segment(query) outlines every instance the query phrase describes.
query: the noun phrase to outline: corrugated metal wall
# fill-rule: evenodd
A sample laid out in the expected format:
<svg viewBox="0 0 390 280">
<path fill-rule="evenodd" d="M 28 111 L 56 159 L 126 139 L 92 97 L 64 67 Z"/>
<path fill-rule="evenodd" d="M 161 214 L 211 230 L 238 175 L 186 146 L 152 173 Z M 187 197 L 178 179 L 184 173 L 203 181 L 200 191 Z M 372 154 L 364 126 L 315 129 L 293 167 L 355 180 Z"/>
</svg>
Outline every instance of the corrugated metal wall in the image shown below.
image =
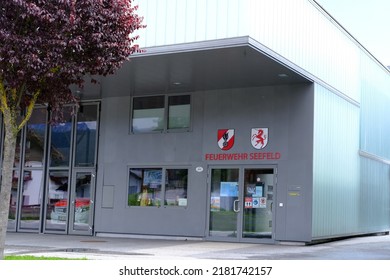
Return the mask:
<svg viewBox="0 0 390 280">
<path fill-rule="evenodd" d="M 390 105 L 390 76 L 388 71 L 380 68 L 376 62 L 362 53 L 361 58 L 361 89 L 360 146 L 360 150 L 363 155 L 361 158 L 361 186 L 360 229 L 364 232 L 371 232 L 388 230 L 390 221 L 390 147 L 390 115 L 389 111 Z"/>
<path fill-rule="evenodd" d="M 359 107 L 350 103 L 334 94 L 325 88 L 315 84 L 315 112 L 314 129 L 313 196 L 313 237 L 317 238 L 331 236 L 338 236 L 347 233 L 355 233 L 359 231 L 359 211 L 360 207 L 359 203 L 360 191 L 359 175 L 360 171 L 358 149 L 359 151 Z"/>
<path fill-rule="evenodd" d="M 248 35 L 249 20 L 248 13 L 248 1 L 230 0 L 215 0 L 211 1 L 203 0 L 140 0 L 133 2 L 139 5 L 139 14 L 143 16 L 147 28 L 140 32 L 141 37 L 138 43 L 143 47 L 159 46 L 166 45 L 210 40 Z"/>
<path fill-rule="evenodd" d="M 389 165 L 377 161 L 362 157 L 361 160 L 361 184 L 359 218 L 360 216 L 359 225 L 359 229 L 363 232 L 381 232 L 389 229 L 389 222 L 390 200 L 389 189 L 390 191 L 389 180 L 390 169 Z"/>
<path fill-rule="evenodd" d="M 250 9 L 251 13 L 251 27 L 249 35 L 260 42 L 299 66 L 345 94 L 354 100 L 359 100 L 359 82 L 358 77 L 359 51 L 355 44 L 346 38 L 344 33 L 336 26 L 331 23 L 331 19 L 319 10 L 309 0 L 293 0 L 295 1 L 281 0 L 272 1 L 266 0 L 255 1 L 250 1 L 251 5 Z"/>
<path fill-rule="evenodd" d="M 390 221 L 390 169 L 389 165 L 390 153 L 389 145 L 390 141 L 390 116 L 388 108 L 390 108 L 390 76 L 387 70 L 383 68 L 374 60 L 361 50 L 358 70 L 360 71 L 358 76 L 361 84 L 359 91 L 362 101 L 358 104 L 353 104 L 318 85 L 315 90 L 314 164 L 313 201 L 313 237 L 318 238 L 338 235 L 367 233 L 388 230 Z M 326 142 L 331 138 L 330 144 Z"/>
<path fill-rule="evenodd" d="M 302 68 L 310 72 L 339 91 L 353 99 L 359 101 L 359 64 L 360 54 L 358 46 L 346 37 L 346 33 L 332 23 L 332 19 L 320 10 L 310 0 L 215 0 L 211 1 L 203 0 L 138 0 L 139 8 L 139 14 L 144 16 L 147 27 L 140 32 L 141 37 L 138 42 L 142 47 L 149 47 L 202 41 L 243 36 L 249 36 L 260 43 L 268 47 Z"/>
<path fill-rule="evenodd" d="M 364 55 L 361 55 L 361 78 L 362 84 L 361 91 L 362 95 L 361 108 L 361 149 L 366 152 L 384 158 L 390 159 L 390 116 L 389 112 L 390 108 L 390 76 L 388 71 L 379 68 L 377 64 L 371 59 Z"/>
</svg>

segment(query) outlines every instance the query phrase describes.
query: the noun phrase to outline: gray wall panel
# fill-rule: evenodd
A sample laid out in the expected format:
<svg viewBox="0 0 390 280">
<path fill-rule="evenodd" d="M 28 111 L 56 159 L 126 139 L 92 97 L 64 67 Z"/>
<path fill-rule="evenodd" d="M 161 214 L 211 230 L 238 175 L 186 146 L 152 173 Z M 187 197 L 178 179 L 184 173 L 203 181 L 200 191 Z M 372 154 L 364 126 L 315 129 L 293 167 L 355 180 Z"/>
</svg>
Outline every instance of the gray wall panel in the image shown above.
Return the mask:
<svg viewBox="0 0 390 280">
<path fill-rule="evenodd" d="M 102 195 L 102 184 L 115 186 L 114 199 L 114 207 L 110 210 L 97 204 L 96 232 L 104 232 L 138 234 L 179 235 L 204 237 L 207 226 L 207 173 L 208 165 L 235 165 L 250 166 L 275 165 L 285 172 L 278 172 L 277 197 L 276 207 L 275 236 L 277 240 L 288 240 L 293 238 L 305 241 L 311 233 L 310 221 L 306 217 L 311 204 L 311 173 L 312 125 L 313 88 L 309 85 L 301 86 L 286 86 L 243 89 L 218 90 L 192 93 L 192 127 L 191 132 L 135 134 L 129 133 L 130 97 L 105 98 L 102 102 L 102 122 L 100 154 L 100 175 L 97 186 L 98 197 Z M 134 167 L 185 166 L 189 167 L 188 207 L 184 208 L 127 207 L 127 170 L 129 166 Z M 205 161 L 205 153 L 222 153 L 217 144 L 217 131 L 224 128 L 234 128 L 236 132 L 235 146 L 228 153 L 278 152 L 282 155 L 280 160 Z M 269 144 L 262 150 L 257 150 L 252 147 L 250 141 L 251 127 L 269 127 Z M 303 199 L 299 201 L 289 199 L 287 192 L 290 185 L 303 185 L 301 192 Z M 195 171 L 196 167 L 203 167 L 203 172 Z M 104 85 L 108 91 L 115 83 L 110 86 Z M 295 223 L 286 223 L 287 218 Z M 98 201 L 106 201 L 100 197 Z"/>
</svg>

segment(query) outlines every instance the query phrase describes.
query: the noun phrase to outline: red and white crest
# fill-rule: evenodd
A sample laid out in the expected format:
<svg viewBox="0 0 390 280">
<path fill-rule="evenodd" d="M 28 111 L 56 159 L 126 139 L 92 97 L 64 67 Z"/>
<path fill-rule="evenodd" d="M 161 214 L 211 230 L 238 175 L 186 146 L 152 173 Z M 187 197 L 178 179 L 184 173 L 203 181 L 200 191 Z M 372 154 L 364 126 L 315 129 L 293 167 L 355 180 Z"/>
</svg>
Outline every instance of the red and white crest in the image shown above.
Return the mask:
<svg viewBox="0 0 390 280">
<path fill-rule="evenodd" d="M 217 143 L 221 150 L 228 150 L 232 148 L 234 144 L 234 133 L 235 135 L 234 129 L 220 129 L 218 130 L 218 134 Z"/>
<path fill-rule="evenodd" d="M 251 142 L 252 146 L 256 149 L 261 149 L 265 148 L 268 143 L 268 128 L 252 128 L 251 133 Z"/>
</svg>

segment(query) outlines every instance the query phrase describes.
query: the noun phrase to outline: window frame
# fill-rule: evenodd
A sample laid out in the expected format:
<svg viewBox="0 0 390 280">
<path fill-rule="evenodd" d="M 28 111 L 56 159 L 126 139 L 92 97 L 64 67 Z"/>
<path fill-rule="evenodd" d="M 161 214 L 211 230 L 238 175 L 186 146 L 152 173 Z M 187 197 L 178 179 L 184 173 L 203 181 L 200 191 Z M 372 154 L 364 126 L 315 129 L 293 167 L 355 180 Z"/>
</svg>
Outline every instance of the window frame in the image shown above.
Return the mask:
<svg viewBox="0 0 390 280">
<path fill-rule="evenodd" d="M 126 205 L 129 209 L 134 207 L 142 209 L 143 208 L 148 208 L 146 209 L 152 208 L 156 209 L 161 208 L 167 208 L 171 209 L 175 208 L 180 209 L 188 209 L 188 197 L 190 182 L 190 166 L 160 166 L 152 165 L 148 166 L 140 165 L 127 165 L 127 172 L 126 195 Z M 137 205 L 130 205 L 129 203 L 130 171 L 132 169 L 137 169 L 148 170 L 152 169 L 157 170 L 161 170 L 162 174 L 160 192 L 161 194 L 159 198 L 162 204 L 158 205 L 145 206 Z M 166 196 L 167 170 L 187 170 L 187 176 L 186 197 L 187 201 L 185 206 L 175 205 L 165 205 Z"/>
<path fill-rule="evenodd" d="M 133 96 L 131 101 L 130 120 L 130 132 L 134 134 L 156 133 L 161 133 L 165 131 L 166 129 L 166 121 L 167 115 L 166 117 L 167 112 L 166 107 L 166 98 L 162 95 L 150 95 L 148 96 Z M 159 98 L 157 97 L 162 97 L 163 106 L 161 109 L 163 110 L 162 117 L 162 128 L 157 130 L 143 131 L 134 131 L 133 127 L 133 123 L 136 118 L 134 117 L 134 113 L 135 99 L 140 98 Z M 153 109 L 158 109 L 156 108 L 151 108 Z M 151 109 L 150 108 L 146 108 L 149 109 Z"/>
<path fill-rule="evenodd" d="M 177 93 L 173 94 L 164 94 L 142 95 L 136 95 L 131 97 L 130 108 L 130 115 L 129 134 L 139 134 L 160 133 L 184 132 L 188 132 L 192 131 L 193 110 L 192 105 L 193 107 L 193 98 L 191 93 Z M 149 131 L 142 132 L 142 131 L 133 131 L 134 111 L 134 103 L 135 103 L 134 99 L 138 98 L 159 97 L 163 96 L 164 97 L 164 105 L 163 110 L 164 108 L 163 121 L 163 127 L 161 130 Z M 189 120 L 188 127 L 182 128 L 169 128 L 169 98 L 174 96 L 189 96 L 189 111 L 190 109 L 189 116 Z"/>
<path fill-rule="evenodd" d="M 191 115 L 192 109 L 191 104 L 192 98 L 191 94 L 172 94 L 166 96 L 166 109 L 165 107 L 166 113 L 166 128 L 168 132 L 173 131 L 187 131 L 191 129 L 191 127 L 192 113 Z M 171 107 L 178 106 L 176 103 L 176 105 L 172 105 L 169 103 L 170 99 L 170 98 L 179 97 L 187 97 L 188 95 L 189 101 L 189 114 L 188 127 L 183 127 L 171 128 L 169 127 L 171 119 L 170 120 Z M 184 104 L 179 104 L 182 105 Z"/>
</svg>

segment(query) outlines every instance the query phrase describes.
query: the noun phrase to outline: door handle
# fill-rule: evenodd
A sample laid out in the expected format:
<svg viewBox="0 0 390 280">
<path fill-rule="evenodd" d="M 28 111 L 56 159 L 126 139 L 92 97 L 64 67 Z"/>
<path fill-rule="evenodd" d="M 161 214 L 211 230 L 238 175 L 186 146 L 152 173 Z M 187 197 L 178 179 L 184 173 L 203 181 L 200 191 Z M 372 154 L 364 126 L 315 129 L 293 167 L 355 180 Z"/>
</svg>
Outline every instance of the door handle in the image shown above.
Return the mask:
<svg viewBox="0 0 390 280">
<path fill-rule="evenodd" d="M 233 211 L 237 213 L 238 212 L 240 211 L 239 204 L 237 204 L 241 201 L 239 200 L 234 200 L 233 205 Z"/>
</svg>

